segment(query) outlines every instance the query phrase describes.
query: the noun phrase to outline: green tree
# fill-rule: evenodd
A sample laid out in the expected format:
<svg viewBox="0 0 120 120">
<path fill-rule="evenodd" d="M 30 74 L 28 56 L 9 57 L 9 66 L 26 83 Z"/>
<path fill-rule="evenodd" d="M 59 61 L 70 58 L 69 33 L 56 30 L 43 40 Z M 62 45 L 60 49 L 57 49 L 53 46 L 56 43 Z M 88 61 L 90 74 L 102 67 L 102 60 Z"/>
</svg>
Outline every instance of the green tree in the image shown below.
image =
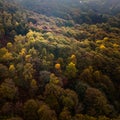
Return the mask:
<svg viewBox="0 0 120 120">
<path fill-rule="evenodd" d="M 47 95 L 45 99 L 45 102 L 49 105 L 52 110 L 56 110 L 55 111 L 58 115 L 61 109 L 61 108 L 58 98 L 53 94 L 49 94 L 51 95 Z"/>
<path fill-rule="evenodd" d="M 94 83 L 92 73 L 93 75 L 93 67 L 91 66 L 89 67 L 85 69 L 84 69 L 80 76 L 80 80 L 83 81 L 87 82 L 88 84 L 93 85 Z"/>
<path fill-rule="evenodd" d="M 39 107 L 37 103 L 34 99 L 29 99 L 29 100 L 25 102 L 24 107 L 24 119 L 31 120 L 38 120 L 38 117 L 37 112 Z"/>
<path fill-rule="evenodd" d="M 4 81 L 4 78 L 7 78 L 9 73 L 8 70 L 8 69 L 5 65 L 1 64 L 0 65 L 0 79 L 2 80 L 3 79 Z"/>
<path fill-rule="evenodd" d="M 87 88 L 84 100 L 85 110 L 88 115 L 96 116 L 104 114 L 105 115 L 109 115 L 113 110 L 113 108 L 109 105 L 107 100 L 103 93 L 97 89 L 93 88 Z"/>
<path fill-rule="evenodd" d="M 2 99 L 6 99 L 7 101 L 7 99 L 11 100 L 11 101 L 17 97 L 17 92 L 18 92 L 17 88 L 14 83 L 12 79 L 7 79 L 3 82 L 2 83 L 0 86 L 0 95 Z"/>
<path fill-rule="evenodd" d="M 91 116 L 80 114 L 76 114 L 74 118 L 74 120 L 98 120 L 96 118 Z"/>
<path fill-rule="evenodd" d="M 107 75 L 101 74 L 103 73 L 97 70 L 94 70 L 92 66 L 89 67 L 85 69 L 84 69 L 80 76 L 80 81 L 84 82 L 94 87 L 99 89 L 105 93 L 107 97 L 111 100 L 114 99 L 115 94 L 115 90 L 114 85 L 111 80 Z"/>
<path fill-rule="evenodd" d="M 46 84 L 49 83 L 50 79 L 50 75 L 51 73 L 47 71 L 40 71 L 39 75 L 40 75 L 38 79 L 38 85 L 41 92 L 43 92 L 44 89 Z"/>
<path fill-rule="evenodd" d="M 30 63 L 26 63 L 24 66 L 23 74 L 25 81 L 26 81 L 30 84 L 29 82 L 33 79 L 33 77 L 35 70 L 33 67 L 34 66 Z"/>
<path fill-rule="evenodd" d="M 75 111 L 78 105 L 78 97 L 75 91 L 68 89 L 66 89 L 65 92 L 66 93 L 62 95 L 62 102 L 64 107 L 71 111 Z"/>
<path fill-rule="evenodd" d="M 6 103 L 2 104 L 1 111 L 1 116 L 13 116 L 13 106 L 12 102 L 4 102 Z"/>
<path fill-rule="evenodd" d="M 56 76 L 54 76 L 56 75 L 52 73 L 50 76 L 50 82 L 51 84 L 60 85 L 60 81 L 58 77 Z"/>
<path fill-rule="evenodd" d="M 72 118 L 71 114 L 67 108 L 64 108 L 60 114 L 59 117 L 60 120 L 72 120 Z"/>
<path fill-rule="evenodd" d="M 50 108 L 55 110 L 57 114 L 58 113 L 61 111 L 61 110 L 63 106 L 62 97 L 62 95 L 63 97 L 65 93 L 64 89 L 57 85 L 53 84 L 50 84 L 50 83 L 46 85 L 45 88 L 45 93 L 44 91 L 45 99 L 46 103 L 49 104 Z"/>
<path fill-rule="evenodd" d="M 78 96 L 79 100 L 79 101 L 83 101 L 85 96 L 86 89 L 89 87 L 86 83 L 80 82 L 78 82 L 75 86 L 75 90 Z"/>
<path fill-rule="evenodd" d="M 57 120 L 56 114 L 55 111 L 50 109 L 46 104 L 42 104 L 39 109 L 38 112 L 39 120 Z"/>
<path fill-rule="evenodd" d="M 31 98 L 32 97 L 36 96 L 36 95 L 38 88 L 37 81 L 34 79 L 32 79 L 30 85 L 30 91 L 29 89 L 30 93 Z"/>
</svg>

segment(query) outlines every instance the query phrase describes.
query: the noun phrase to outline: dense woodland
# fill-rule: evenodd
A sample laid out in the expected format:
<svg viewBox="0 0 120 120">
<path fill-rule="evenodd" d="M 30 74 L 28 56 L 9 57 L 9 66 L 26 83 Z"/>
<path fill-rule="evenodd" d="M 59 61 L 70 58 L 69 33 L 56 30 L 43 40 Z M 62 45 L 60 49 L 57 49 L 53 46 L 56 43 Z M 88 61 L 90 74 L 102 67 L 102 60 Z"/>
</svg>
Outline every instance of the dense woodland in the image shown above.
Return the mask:
<svg viewBox="0 0 120 120">
<path fill-rule="evenodd" d="M 74 0 L 74 4 L 72 0 L 36 0 L 32 1 L 26 0 L 0 0 L 0 120 L 120 120 L 120 0 L 103 0 L 105 1 L 87 0 L 81 1 Z M 103 5 L 99 3 L 103 1 Z"/>
</svg>

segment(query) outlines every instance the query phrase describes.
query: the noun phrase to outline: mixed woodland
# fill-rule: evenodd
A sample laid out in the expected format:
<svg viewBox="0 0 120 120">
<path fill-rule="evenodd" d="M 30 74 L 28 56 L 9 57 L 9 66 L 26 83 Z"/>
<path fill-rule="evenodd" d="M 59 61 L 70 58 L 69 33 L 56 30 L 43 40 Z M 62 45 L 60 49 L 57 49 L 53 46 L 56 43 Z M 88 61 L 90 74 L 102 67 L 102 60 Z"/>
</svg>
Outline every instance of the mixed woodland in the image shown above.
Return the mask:
<svg viewBox="0 0 120 120">
<path fill-rule="evenodd" d="M 32 1 L 26 0 L 0 0 L 0 120 L 120 120 L 120 0 L 109 0 L 104 1 L 102 6 L 99 1 L 91 0 L 82 1 L 62 0 L 36 0 Z"/>
</svg>

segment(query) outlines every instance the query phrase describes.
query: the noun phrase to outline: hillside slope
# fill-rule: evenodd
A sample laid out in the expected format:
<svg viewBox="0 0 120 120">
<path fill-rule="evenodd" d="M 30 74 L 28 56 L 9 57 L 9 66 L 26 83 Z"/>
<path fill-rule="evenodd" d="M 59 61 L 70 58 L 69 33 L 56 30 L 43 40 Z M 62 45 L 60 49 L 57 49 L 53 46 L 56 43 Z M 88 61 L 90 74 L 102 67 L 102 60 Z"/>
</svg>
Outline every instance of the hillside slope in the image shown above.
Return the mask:
<svg viewBox="0 0 120 120">
<path fill-rule="evenodd" d="M 28 9 L 44 15 L 58 17 L 69 20 L 73 20 L 77 23 L 82 23 L 86 22 L 90 24 L 91 23 L 99 23 L 103 22 L 105 18 L 104 17 L 105 14 L 114 15 L 120 13 L 120 1 L 118 0 L 80 0 L 82 1 L 76 0 L 48 0 L 36 0 L 32 1 L 26 0 L 20 0 L 20 2 L 24 7 Z M 100 20 L 93 21 L 94 17 L 95 17 Z M 87 16 L 89 16 L 89 19 L 87 19 Z"/>
</svg>

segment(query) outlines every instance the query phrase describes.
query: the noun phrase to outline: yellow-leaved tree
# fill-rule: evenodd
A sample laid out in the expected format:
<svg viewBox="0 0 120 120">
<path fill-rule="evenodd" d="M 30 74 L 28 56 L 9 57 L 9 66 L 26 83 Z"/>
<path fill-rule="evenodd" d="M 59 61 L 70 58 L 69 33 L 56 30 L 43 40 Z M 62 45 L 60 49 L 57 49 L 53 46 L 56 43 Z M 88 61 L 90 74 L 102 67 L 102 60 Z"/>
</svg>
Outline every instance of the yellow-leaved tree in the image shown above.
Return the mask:
<svg viewBox="0 0 120 120">
<path fill-rule="evenodd" d="M 70 62 L 66 67 L 65 75 L 66 73 L 66 75 L 69 79 L 74 78 L 75 78 L 77 74 L 77 70 L 76 65 L 72 62 Z"/>
</svg>

